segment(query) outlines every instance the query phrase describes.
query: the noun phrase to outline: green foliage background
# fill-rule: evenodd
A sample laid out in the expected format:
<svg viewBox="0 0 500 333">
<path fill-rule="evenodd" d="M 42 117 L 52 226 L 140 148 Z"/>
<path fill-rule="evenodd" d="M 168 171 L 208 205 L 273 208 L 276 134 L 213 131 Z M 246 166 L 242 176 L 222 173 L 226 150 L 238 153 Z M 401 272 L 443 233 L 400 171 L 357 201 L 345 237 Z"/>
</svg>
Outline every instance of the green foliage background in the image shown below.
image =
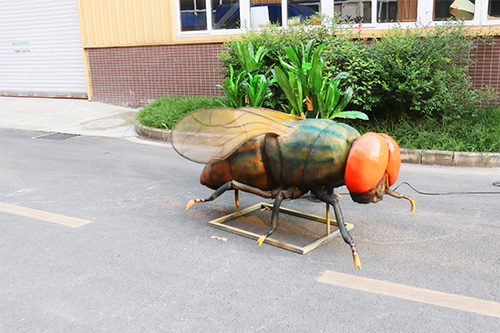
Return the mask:
<svg viewBox="0 0 500 333">
<path fill-rule="evenodd" d="M 355 127 L 362 133 L 370 131 L 382 132 L 390 135 L 404 148 L 464 151 L 500 152 L 500 107 L 478 107 L 478 101 L 488 105 L 496 95 L 487 89 L 474 91 L 467 71 L 473 64 L 474 45 L 480 43 L 492 43 L 491 36 L 466 27 L 460 22 L 450 22 L 434 27 L 418 25 L 408 28 L 396 27 L 383 33 L 381 37 L 372 40 L 361 38 L 361 31 L 355 26 L 341 25 L 338 19 L 324 18 L 331 25 L 313 26 L 299 26 L 287 30 L 275 27 L 264 28 L 259 32 L 249 29 L 237 39 L 252 42 L 256 50 L 261 46 L 271 49 L 263 59 L 263 64 L 255 74 L 269 74 L 272 67 L 279 63 L 279 57 L 286 58 L 285 46 L 297 46 L 315 39 L 316 45 L 325 44 L 323 59 L 326 73 L 334 77 L 340 72 L 347 71 L 350 75 L 341 80 L 341 92 L 350 86 L 355 92 L 347 109 L 365 111 L 370 117 L 369 121 L 363 122 L 347 119 L 343 121 Z M 138 120 L 146 126 L 170 129 L 180 117 L 189 112 L 201 108 L 221 105 L 215 98 L 166 96 L 146 106 L 138 114 Z M 224 70 L 224 75 L 228 76 L 230 65 L 237 71 L 241 68 L 234 52 L 235 38 L 226 43 L 227 51 L 220 55 Z M 282 105 L 288 101 L 276 83 L 272 88 L 273 94 L 262 106 L 283 111 Z"/>
<path fill-rule="evenodd" d="M 490 36 L 482 34 L 465 26 L 463 22 L 449 21 L 437 26 L 424 26 L 417 24 L 406 29 L 398 26 L 384 32 L 380 38 L 367 39 L 361 38 L 360 26 L 342 24 L 340 18 L 323 18 L 325 24 L 318 26 L 305 24 L 300 26 L 283 29 L 279 27 L 269 27 L 258 30 L 247 30 L 237 39 L 246 42 L 252 42 L 255 48 L 262 47 L 270 49 L 258 74 L 265 74 L 285 56 L 285 47 L 296 46 L 314 39 L 316 45 L 325 44 L 323 55 L 326 74 L 334 77 L 340 72 L 346 72 L 350 74 L 341 84 L 341 92 L 350 86 L 354 92 L 349 109 L 363 111 L 372 111 L 368 114 L 379 117 L 404 117 L 417 118 L 421 117 L 458 118 L 473 107 L 474 103 L 481 101 L 486 103 L 496 96 L 488 90 L 474 90 L 467 70 L 473 63 L 474 42 L 490 42 Z M 226 76 L 231 64 L 236 71 L 240 67 L 235 55 L 236 38 L 225 43 L 227 50 L 219 56 Z M 263 106 L 282 111 L 286 98 L 276 85 L 272 89 L 273 94 Z"/>
</svg>

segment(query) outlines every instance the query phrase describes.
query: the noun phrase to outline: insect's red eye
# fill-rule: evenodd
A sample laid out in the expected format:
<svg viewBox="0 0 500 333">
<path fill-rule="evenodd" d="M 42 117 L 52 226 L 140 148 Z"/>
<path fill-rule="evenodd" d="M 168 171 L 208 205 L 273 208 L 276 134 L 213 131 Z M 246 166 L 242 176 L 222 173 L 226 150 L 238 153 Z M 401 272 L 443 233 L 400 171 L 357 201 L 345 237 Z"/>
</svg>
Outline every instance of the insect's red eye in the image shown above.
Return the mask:
<svg viewBox="0 0 500 333">
<path fill-rule="evenodd" d="M 401 164 L 401 155 L 400 150 L 398 145 L 394 139 L 388 135 L 383 133 L 378 133 L 387 141 L 389 152 L 389 158 L 387 167 L 386 172 L 388 176 L 389 180 L 389 185 L 392 186 L 396 181 L 398 177 Z"/>
<path fill-rule="evenodd" d="M 373 189 L 380 181 L 384 176 L 387 167 L 389 156 L 389 151 L 387 142 L 383 137 L 373 132 L 369 132 L 358 138 L 351 148 L 346 164 L 345 179 L 345 183 L 350 192 L 363 193 Z"/>
</svg>

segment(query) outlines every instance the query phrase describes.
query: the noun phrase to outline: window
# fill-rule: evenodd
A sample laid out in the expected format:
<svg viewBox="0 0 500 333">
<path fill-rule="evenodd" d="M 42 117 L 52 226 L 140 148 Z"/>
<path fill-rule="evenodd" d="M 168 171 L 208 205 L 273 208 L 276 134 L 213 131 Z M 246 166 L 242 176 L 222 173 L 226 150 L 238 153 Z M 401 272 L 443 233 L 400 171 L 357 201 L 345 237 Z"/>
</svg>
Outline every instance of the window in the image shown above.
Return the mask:
<svg viewBox="0 0 500 333">
<path fill-rule="evenodd" d="M 267 26 L 271 24 L 282 26 L 282 5 L 281 0 L 250 0 L 250 26 L 253 28 L 257 28 Z"/>
<path fill-rule="evenodd" d="M 181 31 L 206 30 L 210 23 L 213 30 L 226 29 L 235 29 L 240 27 L 240 19 L 239 0 L 213 0 L 209 1 L 203 0 L 180 0 L 181 27 Z M 207 16 L 207 1 L 210 6 L 212 12 L 212 16 Z"/>
<path fill-rule="evenodd" d="M 240 15 L 239 0 L 212 0 L 213 18 L 213 24 L 212 26 L 214 30 L 223 29 L 235 29 L 240 27 Z"/>
<path fill-rule="evenodd" d="M 474 18 L 475 6 L 475 0 L 458 0 L 454 1 L 450 0 L 434 0 L 434 12 L 433 20 L 437 21 L 441 20 L 445 20 L 451 18 L 455 18 L 461 20 L 471 20 Z"/>
<path fill-rule="evenodd" d="M 203 30 L 207 30 L 206 13 L 206 4 L 204 0 L 180 0 L 181 27 L 181 31 Z"/>
<path fill-rule="evenodd" d="M 417 22 L 417 0 L 377 0 L 376 2 L 372 0 L 365 0 L 361 1 L 357 0 L 343 0 L 334 2 L 334 12 L 339 14 L 346 22 L 365 23 L 377 23 L 400 22 Z M 373 22 L 372 17 L 372 6 L 376 6 L 376 22 Z"/>
<path fill-rule="evenodd" d="M 371 22 L 371 10 L 372 0 L 364 0 L 360 1 L 356 0 L 344 0 L 340 1 L 334 1 L 334 12 L 342 17 L 346 22 L 367 23 Z"/>
<path fill-rule="evenodd" d="M 296 25 L 309 18 L 313 18 L 313 23 L 321 23 L 319 19 L 315 20 L 315 13 L 322 13 L 329 16 L 338 15 L 346 22 L 362 23 L 363 29 L 385 29 L 395 24 L 410 25 L 416 22 L 427 24 L 433 22 L 439 22 L 449 19 L 465 20 L 467 24 L 476 25 L 486 24 L 491 25 L 500 25 L 500 0 L 480 1 L 476 6 L 476 0 L 177 0 L 177 7 L 180 13 L 179 23 L 179 31 L 188 34 L 198 34 L 202 31 L 210 34 L 238 33 L 241 26 L 246 25 L 251 28 L 258 28 L 273 24 L 284 27 Z"/>
<path fill-rule="evenodd" d="M 283 26 L 283 16 L 287 17 L 287 25 L 292 25 L 310 18 L 321 11 L 321 0 L 221 0 L 178 0 L 178 6 L 180 13 L 180 31 L 184 32 L 195 31 L 209 31 L 233 29 L 237 29 L 241 27 L 242 21 L 244 21 L 254 28 L 262 27 L 271 24 L 275 24 L 279 26 Z M 282 2 L 286 2 L 286 6 L 284 11 Z M 246 16 L 243 20 L 241 15 Z M 207 15 L 210 11 L 212 15 Z"/>
<path fill-rule="evenodd" d="M 388 22 L 417 22 L 417 7 L 418 3 L 417 0 L 377 0 L 377 22 L 383 23 Z"/>
<path fill-rule="evenodd" d="M 321 2 L 318 0 L 288 0 L 287 12 L 288 18 L 288 25 L 293 25 L 303 21 L 310 18 L 314 17 L 315 14 L 321 12 Z M 315 23 L 319 23 L 319 21 Z"/>
<path fill-rule="evenodd" d="M 487 15 L 488 19 L 500 19 L 500 0 L 489 0 L 488 3 L 488 11 Z"/>
<path fill-rule="evenodd" d="M 288 0 L 285 12 L 283 14 L 283 4 L 281 0 L 251 0 L 250 5 L 251 27 L 256 28 L 266 26 L 270 24 L 274 24 L 279 26 L 283 26 L 283 16 L 286 15 L 287 21 L 287 25 L 295 25 L 307 19 L 312 17 L 321 10 L 321 2 L 318 0 Z"/>
</svg>

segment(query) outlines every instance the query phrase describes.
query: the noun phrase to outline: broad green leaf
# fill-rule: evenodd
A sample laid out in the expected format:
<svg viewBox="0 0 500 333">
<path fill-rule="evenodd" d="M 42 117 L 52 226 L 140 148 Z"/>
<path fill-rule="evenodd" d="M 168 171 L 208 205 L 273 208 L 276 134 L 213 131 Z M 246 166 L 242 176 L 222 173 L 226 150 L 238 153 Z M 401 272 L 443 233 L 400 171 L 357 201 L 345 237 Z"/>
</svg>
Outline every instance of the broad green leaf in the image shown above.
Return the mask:
<svg viewBox="0 0 500 333">
<path fill-rule="evenodd" d="M 353 90 L 350 86 L 346 91 L 346 92 L 342 100 L 337 106 L 334 110 L 334 114 L 335 113 L 342 111 L 347 105 L 351 99 L 353 94 Z"/>
<path fill-rule="evenodd" d="M 302 86 L 299 80 L 297 80 L 294 74 L 288 71 L 288 77 L 285 73 L 281 68 L 275 67 L 274 71 L 274 75 L 278 83 L 282 89 L 286 96 L 290 104 L 291 109 L 298 113 L 299 115 L 302 110 Z M 290 113 L 295 114 L 294 111 Z"/>
<path fill-rule="evenodd" d="M 342 112 L 338 112 L 333 114 L 330 118 L 331 119 L 337 118 L 352 119 L 358 119 L 367 120 L 369 119 L 367 115 L 365 113 L 358 111 L 344 111 Z"/>
<path fill-rule="evenodd" d="M 294 67 L 299 68 L 300 68 L 302 64 L 298 54 L 296 50 L 291 47 L 286 47 L 285 49 L 285 53 L 286 53 L 288 57 L 291 61 Z"/>
</svg>

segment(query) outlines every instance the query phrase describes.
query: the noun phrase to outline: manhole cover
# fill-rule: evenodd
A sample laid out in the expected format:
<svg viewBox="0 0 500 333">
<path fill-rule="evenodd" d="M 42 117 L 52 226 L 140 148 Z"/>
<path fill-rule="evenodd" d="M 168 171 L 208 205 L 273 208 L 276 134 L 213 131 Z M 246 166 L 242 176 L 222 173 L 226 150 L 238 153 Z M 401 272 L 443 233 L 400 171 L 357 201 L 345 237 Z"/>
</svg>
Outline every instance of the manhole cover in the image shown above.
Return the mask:
<svg viewBox="0 0 500 333">
<path fill-rule="evenodd" d="M 80 134 L 76 134 L 60 133 L 49 133 L 51 134 L 46 134 L 35 137 L 33 138 L 36 139 L 41 139 L 50 140 L 61 141 L 69 139 L 74 137 L 81 136 Z"/>
</svg>

